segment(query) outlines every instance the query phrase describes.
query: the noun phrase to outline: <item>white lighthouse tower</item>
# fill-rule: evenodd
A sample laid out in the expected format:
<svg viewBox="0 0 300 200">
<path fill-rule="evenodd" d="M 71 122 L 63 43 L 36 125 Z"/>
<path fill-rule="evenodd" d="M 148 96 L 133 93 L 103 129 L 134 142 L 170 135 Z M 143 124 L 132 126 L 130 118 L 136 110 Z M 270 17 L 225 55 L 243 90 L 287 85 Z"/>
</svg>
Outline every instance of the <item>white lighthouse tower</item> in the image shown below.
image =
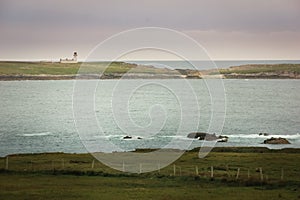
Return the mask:
<svg viewBox="0 0 300 200">
<path fill-rule="evenodd" d="M 73 54 L 73 58 L 71 59 L 66 58 L 64 59 L 60 59 L 60 63 L 78 63 L 77 58 L 78 55 L 77 52 L 74 52 Z"/>
<path fill-rule="evenodd" d="M 77 62 L 77 52 L 74 52 L 73 55 L 73 60 Z"/>
</svg>

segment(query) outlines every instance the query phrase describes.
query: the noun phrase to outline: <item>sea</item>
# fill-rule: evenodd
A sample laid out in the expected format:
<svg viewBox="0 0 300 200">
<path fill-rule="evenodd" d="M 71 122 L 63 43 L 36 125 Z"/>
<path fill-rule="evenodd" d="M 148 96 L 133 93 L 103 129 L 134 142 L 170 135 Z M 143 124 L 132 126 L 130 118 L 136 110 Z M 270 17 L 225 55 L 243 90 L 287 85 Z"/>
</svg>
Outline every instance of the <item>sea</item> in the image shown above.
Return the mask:
<svg viewBox="0 0 300 200">
<path fill-rule="evenodd" d="M 300 80 L 287 79 L 283 80 L 277 79 L 213 79 L 207 80 L 203 79 L 191 80 L 187 79 L 143 80 L 136 79 L 132 80 L 120 79 L 118 80 L 52 80 L 0 81 L 0 109 L 0 156 L 23 153 L 62 152 L 71 153 L 129 151 L 144 148 L 164 148 L 191 149 L 205 145 L 204 141 L 187 138 L 188 133 L 199 131 L 219 135 L 224 135 L 229 137 L 227 142 L 208 143 L 214 147 L 246 147 L 291 148 L 300 148 Z M 262 144 L 264 140 L 272 137 L 283 137 L 289 140 L 291 144 L 281 145 Z M 124 139 L 125 135 L 132 139 Z M 268 133 L 260 136 L 259 133 Z"/>
</svg>

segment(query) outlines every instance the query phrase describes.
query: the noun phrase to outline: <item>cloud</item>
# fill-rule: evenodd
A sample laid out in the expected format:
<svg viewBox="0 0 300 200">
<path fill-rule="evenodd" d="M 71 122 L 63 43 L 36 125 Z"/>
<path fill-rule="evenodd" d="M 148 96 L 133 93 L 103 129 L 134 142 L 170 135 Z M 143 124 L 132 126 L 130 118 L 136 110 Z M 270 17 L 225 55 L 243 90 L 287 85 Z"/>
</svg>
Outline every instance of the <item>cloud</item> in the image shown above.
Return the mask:
<svg viewBox="0 0 300 200">
<path fill-rule="evenodd" d="M 48 1 L 32 0 L 2 0 L 0 4 L 0 23 L 1 29 L 0 42 L 5 51 L 0 49 L 1 56 L 12 57 L 17 47 L 24 48 L 35 53 L 34 48 L 43 48 L 48 45 L 51 46 L 59 46 L 66 52 L 74 46 L 85 48 L 83 51 L 87 52 L 89 47 L 99 42 L 112 34 L 128 29 L 147 26 L 153 26 L 169 28 L 189 33 L 194 32 L 193 37 L 198 38 L 203 37 L 203 32 L 212 33 L 212 35 L 207 37 L 210 42 L 209 46 L 213 46 L 214 38 L 225 38 L 221 36 L 231 32 L 240 33 L 236 40 L 237 43 L 247 43 L 246 41 L 256 41 L 263 40 L 266 34 L 285 32 L 293 32 L 298 34 L 300 30 L 300 2 L 297 0 L 274 0 L 270 1 L 248 0 L 243 1 L 239 0 L 206 0 L 202 1 L 192 0 L 168 0 L 164 1 L 154 0 L 150 1 L 146 0 L 125 0 L 121 1 L 113 0 L 92 0 L 88 1 L 70 0 L 63 1 L 55 0 Z M 287 41 L 286 44 L 290 44 L 291 40 L 299 39 L 295 34 L 290 35 L 282 34 L 275 37 L 266 38 L 263 44 L 272 47 L 274 42 L 283 41 Z M 247 38 L 248 34 L 252 34 L 255 39 Z M 260 43 L 254 43 L 259 47 Z"/>
</svg>

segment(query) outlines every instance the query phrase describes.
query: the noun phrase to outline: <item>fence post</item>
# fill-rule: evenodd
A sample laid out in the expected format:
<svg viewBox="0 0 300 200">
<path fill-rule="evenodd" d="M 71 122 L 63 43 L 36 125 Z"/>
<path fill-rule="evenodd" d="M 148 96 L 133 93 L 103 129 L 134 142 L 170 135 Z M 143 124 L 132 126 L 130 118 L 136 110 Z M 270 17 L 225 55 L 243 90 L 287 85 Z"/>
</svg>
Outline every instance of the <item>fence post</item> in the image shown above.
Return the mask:
<svg viewBox="0 0 300 200">
<path fill-rule="evenodd" d="M 30 164 L 31 171 L 33 171 L 33 161 L 31 159 Z"/>
<path fill-rule="evenodd" d="M 181 171 L 181 167 L 179 167 L 179 170 L 180 174 L 179 172 L 180 176 L 182 175 Z"/>
<path fill-rule="evenodd" d="M 260 178 L 262 182 L 263 180 L 263 172 L 262 167 L 259 168 L 260 172 Z"/>
<path fill-rule="evenodd" d="M 91 168 L 94 169 L 95 160 L 93 158 Z"/>
<path fill-rule="evenodd" d="M 284 169 L 282 167 L 281 172 L 281 182 L 284 178 Z"/>
<path fill-rule="evenodd" d="M 238 180 L 240 171 L 240 168 L 238 168 L 236 176 L 236 180 Z"/>
<path fill-rule="evenodd" d="M 228 177 L 230 177 L 229 167 L 227 163 L 226 168 L 226 169 Z"/>
<path fill-rule="evenodd" d="M 65 166 L 64 159 L 62 159 L 62 167 L 64 170 Z"/>
<path fill-rule="evenodd" d="M 212 165 L 211 167 L 211 178 L 215 177 L 214 176 L 214 169 Z"/>
<path fill-rule="evenodd" d="M 8 157 L 10 156 L 7 156 L 6 159 L 6 165 L 5 169 L 8 170 L 9 168 L 9 158 Z"/>
<path fill-rule="evenodd" d="M 158 173 L 160 173 L 160 163 L 158 163 Z"/>
<path fill-rule="evenodd" d="M 176 176 L 176 165 L 174 163 L 173 168 L 173 175 Z"/>
<path fill-rule="evenodd" d="M 197 177 L 199 175 L 198 166 L 195 167 L 196 173 Z"/>
</svg>

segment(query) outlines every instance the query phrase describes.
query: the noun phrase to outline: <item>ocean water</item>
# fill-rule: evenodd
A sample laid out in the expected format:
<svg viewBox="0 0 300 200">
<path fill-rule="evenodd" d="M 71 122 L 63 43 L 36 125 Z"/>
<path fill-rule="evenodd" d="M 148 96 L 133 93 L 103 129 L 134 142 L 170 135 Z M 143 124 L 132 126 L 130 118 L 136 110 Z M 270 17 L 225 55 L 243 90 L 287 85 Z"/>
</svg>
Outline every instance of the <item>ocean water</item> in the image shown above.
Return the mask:
<svg viewBox="0 0 300 200">
<path fill-rule="evenodd" d="M 214 85 L 217 80 L 153 80 L 146 82 L 142 80 L 89 80 L 77 82 L 70 80 L 48 81 L 0 81 L 0 109 L 0 156 L 17 153 L 60 152 L 115 151 L 126 151 L 138 148 L 175 148 L 190 149 L 203 145 L 202 141 L 189 139 L 186 137 L 189 132 L 196 131 L 210 132 L 214 124 L 212 115 L 221 116 L 218 126 L 222 126 L 222 130 L 216 129 L 215 133 L 229 136 L 229 141 L 225 143 L 218 143 L 214 146 L 265 146 L 271 148 L 300 148 L 300 80 L 233 80 L 228 79 L 223 81 L 224 88 L 209 88 L 208 85 Z M 293 144 L 287 145 L 268 145 L 262 144 L 263 140 L 273 136 L 286 138 Z M 222 98 L 217 96 L 212 100 L 212 90 L 220 90 L 226 101 L 222 104 Z M 122 140 L 125 135 L 133 136 L 132 140 Z M 266 132 L 271 136 L 259 136 L 259 132 Z M 93 91 L 93 95 L 89 96 L 85 91 Z M 90 125 L 93 121 L 97 122 L 97 126 Z M 216 104 L 220 106 L 216 109 L 212 109 Z M 85 90 L 76 90 L 80 86 Z M 91 101 L 93 105 L 86 105 Z M 90 108 L 92 112 L 87 112 Z"/>
</svg>

